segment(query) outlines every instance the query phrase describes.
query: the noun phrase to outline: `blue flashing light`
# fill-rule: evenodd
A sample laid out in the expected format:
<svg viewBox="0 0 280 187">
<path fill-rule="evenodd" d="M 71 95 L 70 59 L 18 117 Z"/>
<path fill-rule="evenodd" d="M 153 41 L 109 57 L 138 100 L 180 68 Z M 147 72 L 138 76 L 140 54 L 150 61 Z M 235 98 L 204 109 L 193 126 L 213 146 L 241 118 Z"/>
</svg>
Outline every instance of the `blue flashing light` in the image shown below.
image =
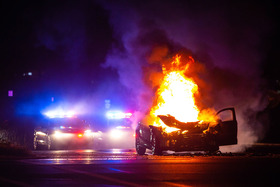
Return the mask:
<svg viewBox="0 0 280 187">
<path fill-rule="evenodd" d="M 50 111 L 43 114 L 50 118 L 70 118 L 75 117 L 75 113 L 72 111 L 65 112 L 63 111 Z"/>
<path fill-rule="evenodd" d="M 118 111 L 110 111 L 106 113 L 106 117 L 109 119 L 120 119 L 129 118 L 133 115 L 130 113 L 126 113 Z"/>
</svg>

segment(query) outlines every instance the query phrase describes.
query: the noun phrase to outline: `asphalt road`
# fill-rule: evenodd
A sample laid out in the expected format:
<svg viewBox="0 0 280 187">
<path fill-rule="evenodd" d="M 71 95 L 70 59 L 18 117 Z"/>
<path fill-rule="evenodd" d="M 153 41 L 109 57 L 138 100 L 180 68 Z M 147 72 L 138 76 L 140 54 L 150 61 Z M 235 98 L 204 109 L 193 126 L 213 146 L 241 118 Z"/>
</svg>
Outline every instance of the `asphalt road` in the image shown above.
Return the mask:
<svg viewBox="0 0 280 187">
<path fill-rule="evenodd" d="M 112 150 L 76 150 L 54 151 L 34 151 L 33 156 L 23 159 L 22 158 L 10 159 L 4 158 L 0 159 L 0 186 L 280 186 L 279 174 L 280 158 L 279 154 L 270 154 L 258 155 L 250 153 L 232 154 L 208 155 L 201 153 L 192 153 L 174 154 L 162 156 L 154 156 L 149 154 L 142 156 L 136 155 L 135 150 Z"/>
</svg>

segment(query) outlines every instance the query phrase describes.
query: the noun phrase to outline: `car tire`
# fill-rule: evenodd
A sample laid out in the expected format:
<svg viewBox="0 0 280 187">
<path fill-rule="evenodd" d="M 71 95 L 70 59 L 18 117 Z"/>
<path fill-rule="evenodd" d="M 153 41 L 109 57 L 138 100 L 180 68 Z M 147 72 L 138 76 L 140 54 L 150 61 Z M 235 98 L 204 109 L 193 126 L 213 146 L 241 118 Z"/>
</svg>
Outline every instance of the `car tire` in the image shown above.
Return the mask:
<svg viewBox="0 0 280 187">
<path fill-rule="evenodd" d="M 155 155 L 162 155 L 162 148 L 160 146 L 160 140 L 158 136 L 154 133 L 153 132 L 152 139 L 152 154 Z"/>
<path fill-rule="evenodd" d="M 214 154 L 218 152 L 219 150 L 219 146 L 210 146 L 210 147 L 207 152 L 209 153 L 207 154 Z"/>
<path fill-rule="evenodd" d="M 35 143 L 34 146 L 34 150 L 45 150 L 47 146 L 43 145 L 38 145 L 38 143 Z"/>
<path fill-rule="evenodd" d="M 138 155 L 144 155 L 146 151 L 146 148 L 140 145 L 140 143 L 139 134 L 137 133 L 135 140 L 136 147 L 136 151 Z"/>
<path fill-rule="evenodd" d="M 209 139 L 208 142 L 207 148 L 208 147 L 206 152 L 209 154 L 214 154 L 218 152 L 219 150 L 219 146 L 218 146 L 216 141 L 212 139 Z"/>
</svg>

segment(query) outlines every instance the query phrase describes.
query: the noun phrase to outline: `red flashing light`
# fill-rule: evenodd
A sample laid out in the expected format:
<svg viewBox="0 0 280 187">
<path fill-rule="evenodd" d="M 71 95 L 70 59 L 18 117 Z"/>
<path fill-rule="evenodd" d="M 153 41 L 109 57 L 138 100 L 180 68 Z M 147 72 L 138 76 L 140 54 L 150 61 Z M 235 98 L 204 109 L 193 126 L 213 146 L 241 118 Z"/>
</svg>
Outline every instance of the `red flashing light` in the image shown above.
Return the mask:
<svg viewBox="0 0 280 187">
<path fill-rule="evenodd" d="M 82 132 L 81 134 L 80 132 L 77 136 L 80 138 L 84 137 L 83 136 Z"/>
</svg>

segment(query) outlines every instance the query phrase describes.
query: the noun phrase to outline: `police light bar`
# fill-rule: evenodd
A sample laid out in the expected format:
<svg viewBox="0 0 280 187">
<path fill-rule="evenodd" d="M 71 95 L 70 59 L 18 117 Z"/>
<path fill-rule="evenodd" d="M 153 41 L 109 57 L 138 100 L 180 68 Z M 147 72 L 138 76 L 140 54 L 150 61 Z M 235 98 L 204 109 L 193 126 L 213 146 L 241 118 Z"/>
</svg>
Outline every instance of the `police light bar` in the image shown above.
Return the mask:
<svg viewBox="0 0 280 187">
<path fill-rule="evenodd" d="M 129 129 L 131 127 L 127 126 L 117 126 L 116 129 Z"/>
<path fill-rule="evenodd" d="M 75 117 L 75 112 L 71 111 L 64 112 L 62 111 L 49 111 L 43 114 L 50 118 L 68 118 Z"/>
<path fill-rule="evenodd" d="M 132 115 L 132 113 L 125 113 L 118 111 L 113 111 L 115 112 L 111 111 L 106 113 L 106 117 L 109 119 L 119 119 L 130 118 Z"/>
</svg>

